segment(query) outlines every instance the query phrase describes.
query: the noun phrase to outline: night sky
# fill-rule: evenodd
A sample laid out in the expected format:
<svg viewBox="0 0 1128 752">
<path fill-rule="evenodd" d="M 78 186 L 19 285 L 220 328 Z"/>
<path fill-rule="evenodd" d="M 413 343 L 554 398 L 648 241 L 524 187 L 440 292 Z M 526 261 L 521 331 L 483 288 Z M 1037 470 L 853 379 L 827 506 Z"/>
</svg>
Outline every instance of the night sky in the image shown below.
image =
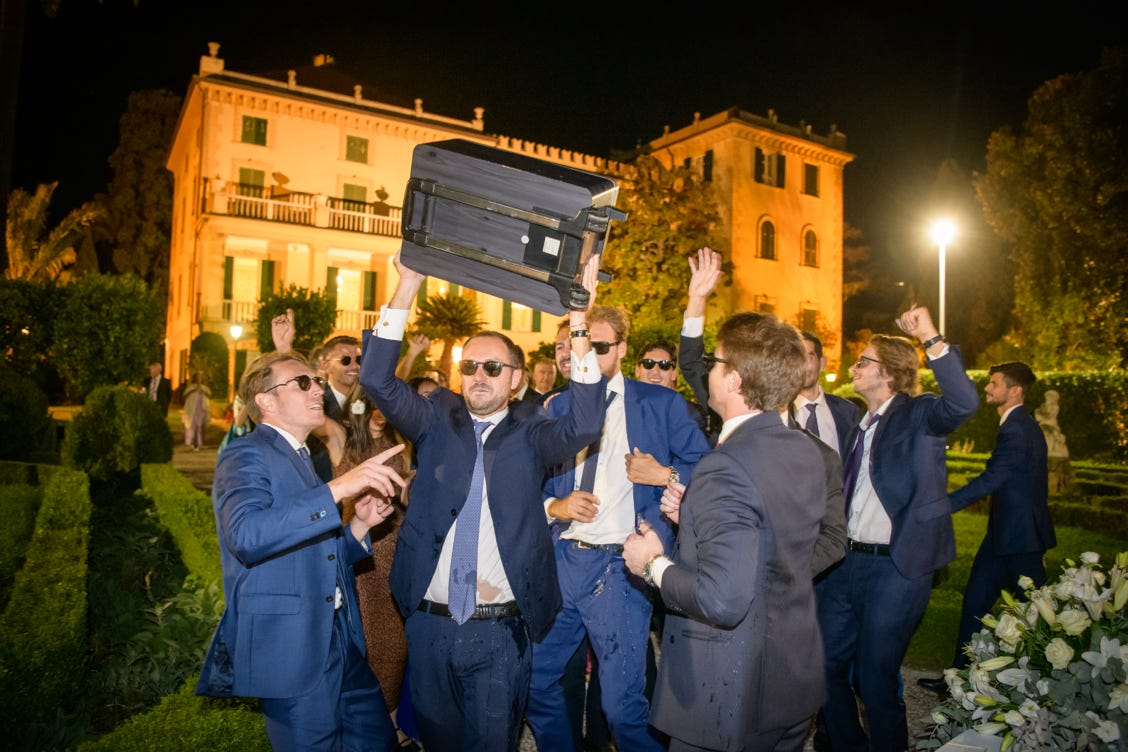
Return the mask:
<svg viewBox="0 0 1128 752">
<path fill-rule="evenodd" d="M 28 0 L 18 111 L 13 188 L 60 180 L 54 207 L 60 214 L 104 191 L 111 176 L 107 160 L 118 141 L 118 121 L 131 91 L 162 87 L 182 96 L 210 40 L 219 42 L 228 69 L 252 74 L 308 65 L 315 53 L 330 53 L 341 71 L 368 82 L 364 97 L 409 107 L 420 96 L 428 112 L 470 120 L 474 106 L 484 106 L 487 131 L 603 156 L 660 136 L 666 124 L 674 129 L 733 106 L 763 116 L 772 108 L 786 125 L 808 122 L 819 135 L 836 125 L 856 159 L 845 170 L 845 215 L 879 253 L 918 252 L 931 207 L 924 205 L 941 163 L 951 157 L 966 171 L 982 170 L 988 134 L 1001 126 L 1022 124 L 1027 98 L 1044 80 L 1097 67 L 1103 45 L 1125 46 L 1125 26 L 1108 6 L 1098 12 L 1073 3 L 1037 17 L 936 7 L 936 17 L 923 17 L 921 7 L 882 11 L 852 4 L 788 3 L 740 12 L 744 20 L 706 4 L 693 6 L 702 18 L 693 22 L 659 11 L 602 10 L 592 3 L 554 3 L 546 9 L 506 12 L 504 4 L 464 3 L 478 12 L 410 8 L 421 3 L 170 0 L 63 0 L 57 18 L 47 20 L 38 0 Z"/>
</svg>

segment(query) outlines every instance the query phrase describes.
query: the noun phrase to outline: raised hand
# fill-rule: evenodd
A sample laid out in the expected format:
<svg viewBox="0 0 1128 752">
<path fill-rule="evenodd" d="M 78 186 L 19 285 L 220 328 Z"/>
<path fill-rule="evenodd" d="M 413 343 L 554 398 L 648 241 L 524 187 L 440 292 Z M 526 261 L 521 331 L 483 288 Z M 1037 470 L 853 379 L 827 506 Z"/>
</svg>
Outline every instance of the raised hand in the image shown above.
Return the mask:
<svg viewBox="0 0 1128 752">
<path fill-rule="evenodd" d="M 722 260 L 721 254 L 707 247 L 698 250 L 696 262 L 692 256 L 688 260 L 691 270 L 691 277 L 688 289 L 689 297 L 708 298 L 720 280 Z"/>
<path fill-rule="evenodd" d="M 294 313 L 292 309 L 287 309 L 285 313 L 274 317 L 271 322 L 272 341 L 276 350 L 283 353 L 291 351 L 295 334 L 294 317 Z"/>
<path fill-rule="evenodd" d="M 905 333 L 918 339 L 922 342 L 929 340 L 937 335 L 938 331 L 931 318 L 929 311 L 924 306 L 916 306 L 903 313 L 896 321 L 898 327 Z"/>
</svg>

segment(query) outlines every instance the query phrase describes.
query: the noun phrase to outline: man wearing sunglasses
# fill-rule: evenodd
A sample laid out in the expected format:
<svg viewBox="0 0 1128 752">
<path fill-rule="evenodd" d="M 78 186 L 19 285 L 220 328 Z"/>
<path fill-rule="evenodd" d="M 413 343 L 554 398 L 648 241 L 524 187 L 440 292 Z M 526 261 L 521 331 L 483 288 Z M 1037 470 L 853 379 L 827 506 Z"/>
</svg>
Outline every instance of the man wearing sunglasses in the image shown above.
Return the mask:
<svg viewBox="0 0 1128 752">
<path fill-rule="evenodd" d="M 582 460 L 574 456 L 553 471 L 546 486 L 545 513 L 565 528 L 554 547 L 564 605 L 547 636 L 533 646 L 533 675 L 527 716 L 539 750 L 572 749 L 573 733 L 560 681 L 569 661 L 586 634 L 598 661 L 602 705 L 617 747 L 624 751 L 664 750 L 664 746 L 648 727 L 649 704 L 645 695 L 647 650 L 652 610 L 647 584 L 627 573 L 622 557 L 622 543 L 643 519 L 670 545 L 674 527 L 658 508 L 663 489 L 670 480 L 688 479 L 699 458 L 710 449 L 708 442 L 687 411 L 684 398 L 673 390 L 625 378 L 620 370 L 630 326 L 627 312 L 619 308 L 595 305 L 588 312 L 591 345 L 607 383 L 608 412 L 598 447 L 590 447 Z M 626 463 L 635 451 L 652 455 L 665 470 L 657 485 L 630 482 Z M 548 404 L 548 415 L 564 415 L 577 396 L 575 384 Z"/>
<path fill-rule="evenodd" d="M 642 351 L 642 356 L 636 365 L 635 378 L 641 381 L 652 383 L 675 390 L 678 374 L 677 350 L 675 345 L 664 340 L 646 344 Z M 707 408 L 686 398 L 687 409 L 702 431 L 707 434 L 709 418 Z"/>
<path fill-rule="evenodd" d="M 485 331 L 469 338 L 463 347 L 461 396 L 441 387 L 424 399 L 393 374 L 404 330 L 424 276 L 404 266 L 397 255 L 395 263 L 401 279 L 366 343 L 360 383 L 391 425 L 414 445 L 417 467 L 389 578 L 397 606 L 406 620 L 411 703 L 425 749 L 516 750 L 529 689 L 531 641 L 543 638 L 561 604 L 551 540 L 541 503 L 541 488 L 548 468 L 565 461 L 598 437 L 603 420 L 605 384 L 588 341 L 586 311 L 571 311 L 572 374 L 571 409 L 552 419 L 535 403 L 509 400 L 519 377 L 507 336 Z M 594 297 L 599 259 L 593 255 L 583 270 L 583 286 Z"/>
<path fill-rule="evenodd" d="M 275 750 L 347 749 L 389 752 L 396 745 L 396 735 L 379 682 L 368 666 L 352 564 L 372 554 L 369 530 L 395 511 L 390 499 L 406 482 L 384 463 L 403 448 L 402 444 L 375 456 L 326 484 L 315 476 L 305 442 L 311 431 L 323 422 L 323 386 L 303 358 L 291 353 L 272 352 L 255 359 L 242 378 L 238 394 L 256 429 L 230 442 L 217 462 L 212 497 L 221 557 L 226 608 L 208 650 L 196 690 L 198 695 L 259 698 L 270 743 Z M 355 516 L 344 526 L 338 504 L 355 497 Z"/>
<path fill-rule="evenodd" d="M 321 356 L 328 384 L 324 397 L 326 415 L 341 423 L 345 419 L 342 410 L 349 390 L 358 382 L 361 368 L 361 358 L 358 340 L 354 337 L 346 335 L 338 335 L 327 340 L 322 347 Z"/>
</svg>

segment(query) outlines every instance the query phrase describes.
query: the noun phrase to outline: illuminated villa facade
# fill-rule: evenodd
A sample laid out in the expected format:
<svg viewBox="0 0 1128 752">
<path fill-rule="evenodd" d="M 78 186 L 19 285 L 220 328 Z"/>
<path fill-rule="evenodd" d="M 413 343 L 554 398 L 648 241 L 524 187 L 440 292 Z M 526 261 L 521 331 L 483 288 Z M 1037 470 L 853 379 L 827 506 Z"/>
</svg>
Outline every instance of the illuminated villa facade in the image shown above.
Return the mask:
<svg viewBox="0 0 1128 752">
<path fill-rule="evenodd" d="M 165 368 L 177 384 L 187 379 L 190 342 L 203 331 L 219 333 L 229 344 L 234 376 L 255 353 L 253 329 L 260 297 L 293 284 L 334 294 L 338 311 L 335 332 L 357 335 L 374 322 L 397 282 L 392 260 L 400 246 L 400 206 L 410 171 L 413 150 L 418 144 L 458 137 L 612 177 L 621 166 L 605 159 L 486 132 L 482 108 L 475 108 L 473 120 L 461 120 L 426 112 L 420 99 L 412 109 L 365 99 L 362 86 L 340 75 L 323 55 L 311 66 L 274 77 L 228 72 L 213 42 L 186 94 L 167 163 L 174 185 Z M 733 286 L 720 289 L 733 308 L 769 311 L 800 326 L 829 334 L 827 352 L 832 368 L 837 366 L 842 300 L 843 169 L 854 157 L 845 151 L 846 137 L 834 129 L 826 136 L 779 124 L 771 111 L 767 118 L 732 109 L 665 133 L 650 143 L 654 156 L 668 165 L 689 164 L 716 187 L 727 259 L 734 263 Z M 527 351 L 554 339 L 557 318 L 474 290 L 458 291 L 474 298 L 490 328 L 502 330 Z M 447 291 L 451 284 L 429 277 L 425 294 Z"/>
</svg>

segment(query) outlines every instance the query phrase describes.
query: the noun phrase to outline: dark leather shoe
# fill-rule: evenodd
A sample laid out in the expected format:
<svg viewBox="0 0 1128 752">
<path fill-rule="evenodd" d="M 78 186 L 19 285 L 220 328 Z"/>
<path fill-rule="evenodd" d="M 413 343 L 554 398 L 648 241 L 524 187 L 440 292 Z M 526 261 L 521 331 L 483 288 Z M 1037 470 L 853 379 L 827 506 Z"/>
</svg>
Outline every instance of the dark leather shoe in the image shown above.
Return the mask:
<svg viewBox="0 0 1128 752">
<path fill-rule="evenodd" d="M 948 695 L 948 686 L 943 676 L 932 678 L 918 678 L 917 685 L 941 695 Z"/>
</svg>

